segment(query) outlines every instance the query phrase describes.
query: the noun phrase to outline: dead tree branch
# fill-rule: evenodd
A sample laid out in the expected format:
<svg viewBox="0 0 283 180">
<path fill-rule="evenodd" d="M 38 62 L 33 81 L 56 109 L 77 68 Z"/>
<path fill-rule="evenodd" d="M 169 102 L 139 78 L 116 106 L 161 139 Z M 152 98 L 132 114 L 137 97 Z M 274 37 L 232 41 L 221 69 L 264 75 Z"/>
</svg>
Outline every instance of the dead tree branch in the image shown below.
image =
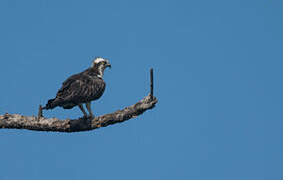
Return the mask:
<svg viewBox="0 0 283 180">
<path fill-rule="evenodd" d="M 136 117 L 140 115 L 146 111 L 155 107 L 157 100 L 153 95 L 153 71 L 151 68 L 151 73 L 150 94 L 135 104 L 118 111 L 100 116 L 96 117 L 93 119 L 86 119 L 82 118 L 71 120 L 70 119 L 62 120 L 55 118 L 46 118 L 42 116 L 42 109 L 40 105 L 39 110 L 38 117 L 34 116 L 25 116 L 17 114 L 10 114 L 6 113 L 5 115 L 0 115 L 0 129 L 23 129 L 39 131 L 67 132 L 76 132 L 93 130 L 101 127 L 105 127 L 116 123 L 120 123 Z"/>
</svg>

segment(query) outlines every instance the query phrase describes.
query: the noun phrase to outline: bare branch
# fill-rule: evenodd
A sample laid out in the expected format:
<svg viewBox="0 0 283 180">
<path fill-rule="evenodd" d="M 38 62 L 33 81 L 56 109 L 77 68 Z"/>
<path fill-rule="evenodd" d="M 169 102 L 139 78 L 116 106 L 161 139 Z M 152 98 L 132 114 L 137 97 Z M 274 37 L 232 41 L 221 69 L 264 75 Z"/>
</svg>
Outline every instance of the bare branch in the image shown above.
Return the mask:
<svg viewBox="0 0 283 180">
<path fill-rule="evenodd" d="M 153 96 L 153 90 L 154 86 L 153 75 L 153 68 L 151 68 L 150 71 L 150 93 L 151 99 Z"/>
<path fill-rule="evenodd" d="M 96 117 L 93 119 L 87 119 L 83 118 L 71 120 L 70 119 L 62 120 L 55 118 L 46 118 L 42 116 L 42 106 L 39 107 L 38 117 L 34 116 L 25 116 L 18 114 L 10 114 L 6 113 L 5 115 L 0 115 L 0 129 L 23 129 L 39 131 L 69 132 L 76 132 L 93 130 L 101 127 L 105 127 L 116 123 L 120 123 L 136 117 L 142 114 L 146 111 L 155 107 L 155 105 L 158 101 L 153 95 L 153 71 L 151 68 L 151 83 L 150 85 L 151 89 L 150 94 L 135 104 L 118 111 L 100 116 Z"/>
<path fill-rule="evenodd" d="M 0 129 L 6 128 L 11 129 L 24 129 L 40 131 L 44 131 L 67 132 L 75 132 L 93 130 L 101 127 L 105 127 L 116 123 L 120 123 L 140 115 L 147 110 L 152 109 L 158 101 L 154 96 L 151 101 L 151 97 L 152 96 L 148 95 L 140 101 L 133 105 L 109 114 L 102 115 L 93 119 L 86 119 L 82 118 L 73 120 L 65 119 L 67 120 L 60 120 L 56 118 L 46 118 L 42 117 L 38 118 L 34 116 L 24 116 L 17 114 L 10 114 L 0 115 Z"/>
</svg>

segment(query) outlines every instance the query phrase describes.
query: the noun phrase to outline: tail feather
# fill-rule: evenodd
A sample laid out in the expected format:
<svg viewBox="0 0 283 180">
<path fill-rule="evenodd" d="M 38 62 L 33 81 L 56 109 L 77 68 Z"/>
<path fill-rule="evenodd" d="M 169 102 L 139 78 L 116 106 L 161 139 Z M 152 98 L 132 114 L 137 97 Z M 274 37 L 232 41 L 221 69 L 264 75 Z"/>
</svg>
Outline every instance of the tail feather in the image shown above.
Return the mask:
<svg viewBox="0 0 283 180">
<path fill-rule="evenodd" d="M 55 103 L 56 98 L 48 100 L 47 105 L 46 103 L 45 107 L 41 108 L 43 109 L 47 109 L 46 110 L 55 108 L 57 105 L 57 103 Z"/>
<path fill-rule="evenodd" d="M 56 99 L 56 98 L 48 100 L 47 104 L 45 105 L 46 106 L 41 108 L 45 110 L 53 109 L 58 106 L 63 107 L 65 109 L 70 109 L 77 105 L 76 103 L 72 102 L 62 101 L 61 99 Z"/>
</svg>

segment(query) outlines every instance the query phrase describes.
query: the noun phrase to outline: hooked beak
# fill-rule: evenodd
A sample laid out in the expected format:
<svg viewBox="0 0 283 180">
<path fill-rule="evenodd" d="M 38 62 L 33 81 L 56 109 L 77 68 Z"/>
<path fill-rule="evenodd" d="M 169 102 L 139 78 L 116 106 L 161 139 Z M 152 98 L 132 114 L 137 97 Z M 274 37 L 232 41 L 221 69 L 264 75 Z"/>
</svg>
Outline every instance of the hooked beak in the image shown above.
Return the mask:
<svg viewBox="0 0 283 180">
<path fill-rule="evenodd" d="M 106 69 L 107 67 L 111 68 L 111 65 L 107 59 L 107 64 L 105 65 Z"/>
</svg>

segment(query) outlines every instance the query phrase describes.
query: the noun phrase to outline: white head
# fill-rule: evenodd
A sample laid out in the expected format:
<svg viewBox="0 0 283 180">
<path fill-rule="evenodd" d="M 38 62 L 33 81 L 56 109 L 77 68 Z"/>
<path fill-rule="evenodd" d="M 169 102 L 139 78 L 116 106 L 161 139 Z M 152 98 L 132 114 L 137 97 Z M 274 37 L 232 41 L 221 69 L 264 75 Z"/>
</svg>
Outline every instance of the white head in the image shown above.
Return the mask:
<svg viewBox="0 0 283 180">
<path fill-rule="evenodd" d="M 92 68 L 93 68 L 97 69 L 98 73 L 98 76 L 102 78 L 104 71 L 107 67 L 111 68 L 111 63 L 110 65 L 109 60 L 106 59 L 101 57 L 96 57 L 93 61 L 91 67 Z"/>
</svg>

